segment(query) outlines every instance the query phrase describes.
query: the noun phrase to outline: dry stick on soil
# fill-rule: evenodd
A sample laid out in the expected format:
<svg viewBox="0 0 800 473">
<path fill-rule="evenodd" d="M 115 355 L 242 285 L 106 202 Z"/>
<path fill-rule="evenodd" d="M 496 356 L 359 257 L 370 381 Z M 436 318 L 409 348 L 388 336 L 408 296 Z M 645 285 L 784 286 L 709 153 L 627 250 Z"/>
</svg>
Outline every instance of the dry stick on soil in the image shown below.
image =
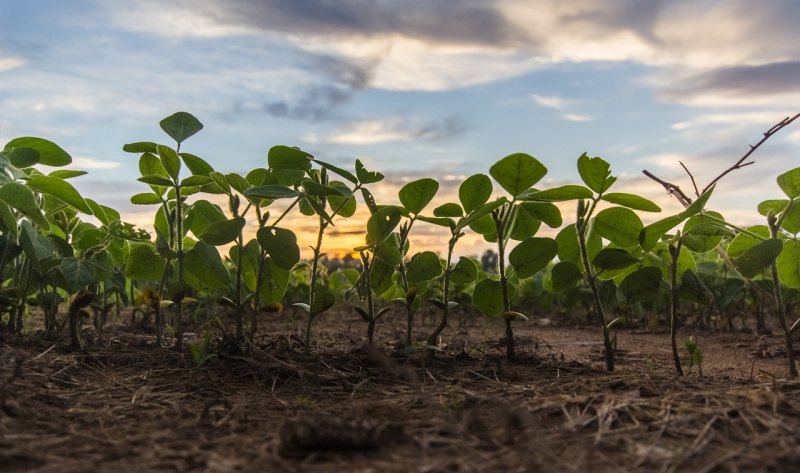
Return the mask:
<svg viewBox="0 0 800 473">
<path fill-rule="evenodd" d="M 793 122 L 800 117 L 800 113 L 790 117 L 786 117 L 766 131 L 758 143 L 749 146 L 749 150 L 731 166 L 723 171 L 699 192 L 693 175 L 681 161 L 680 164 L 690 177 L 697 197 L 706 192 L 724 177 L 733 171 L 754 164 L 754 161 L 746 161 L 754 152 L 773 135 Z M 791 337 L 785 317 L 785 309 L 780 292 L 780 288 L 774 263 L 772 269 L 775 295 L 767 293 L 759 286 L 752 284 L 748 278 L 743 278 L 749 286 L 754 288 L 761 294 L 772 298 L 778 307 L 779 316 L 782 329 L 786 332 L 786 348 L 789 361 L 789 372 L 791 377 L 797 377 L 797 369 L 795 365 Z M 683 192 L 679 186 L 659 178 L 644 169 L 644 174 L 663 186 L 669 195 L 675 196 L 684 207 L 688 207 L 693 200 Z M 718 250 L 721 256 L 730 262 L 730 258 L 722 250 Z M 777 236 L 777 229 L 771 229 L 773 238 Z M 676 368 L 679 362 L 676 358 Z"/>
</svg>

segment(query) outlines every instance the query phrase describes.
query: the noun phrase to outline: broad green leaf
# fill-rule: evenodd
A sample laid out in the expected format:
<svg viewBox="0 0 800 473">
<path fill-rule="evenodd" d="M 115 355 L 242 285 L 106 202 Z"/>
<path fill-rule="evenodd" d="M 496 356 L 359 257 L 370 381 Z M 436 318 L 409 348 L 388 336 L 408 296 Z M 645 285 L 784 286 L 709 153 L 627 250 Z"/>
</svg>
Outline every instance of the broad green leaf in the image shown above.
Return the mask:
<svg viewBox="0 0 800 473">
<path fill-rule="evenodd" d="M 123 151 L 131 153 L 156 153 L 157 144 L 152 142 L 136 142 L 123 145 Z"/>
<path fill-rule="evenodd" d="M 479 311 L 486 315 L 491 316 L 497 315 L 504 311 L 503 291 L 501 282 L 490 278 L 484 278 L 477 283 L 473 291 L 473 304 L 477 307 Z M 514 294 L 516 289 L 514 285 L 508 283 L 507 288 L 509 300 Z"/>
<path fill-rule="evenodd" d="M 284 198 L 294 198 L 300 195 L 300 193 L 288 187 L 279 185 L 269 185 L 265 186 L 252 187 L 245 191 L 244 195 L 249 198 L 279 199 Z"/>
<path fill-rule="evenodd" d="M 567 261 L 561 261 L 554 266 L 551 272 L 551 280 L 554 290 L 559 292 L 573 287 L 577 283 L 583 279 L 582 271 L 574 263 Z"/>
<path fill-rule="evenodd" d="M 357 159 L 355 163 L 356 176 L 361 184 L 370 184 L 378 182 L 384 179 L 384 175 L 378 172 L 370 171 L 366 169 L 361 161 Z"/>
<path fill-rule="evenodd" d="M 21 221 L 20 228 L 19 242 L 27 257 L 32 261 L 40 273 L 44 273 L 43 269 L 58 260 L 58 256 L 53 245 L 48 239 L 44 237 L 27 221 Z"/>
<path fill-rule="evenodd" d="M 648 265 L 660 268 L 662 275 L 666 281 L 669 277 L 672 258 L 670 253 L 668 244 L 664 242 L 659 242 L 653 250 L 645 254 L 645 260 Z M 685 247 L 682 247 L 677 259 L 677 272 L 680 278 L 687 270 L 696 271 L 697 267 L 694 257 L 691 251 Z"/>
<path fill-rule="evenodd" d="M 319 288 L 315 294 L 313 305 L 311 307 L 311 315 L 317 315 L 323 313 L 329 309 L 335 304 L 336 300 L 335 295 L 326 288 Z"/>
<path fill-rule="evenodd" d="M 92 215 L 92 210 L 77 190 L 65 180 L 49 176 L 33 176 L 28 180 L 28 185 L 34 190 L 45 193 L 57 198 L 78 210 L 88 215 Z"/>
<path fill-rule="evenodd" d="M 216 247 L 201 241 L 196 242 L 191 249 L 185 252 L 183 261 L 186 273 L 186 282 L 198 290 L 207 290 L 222 289 L 228 286 L 230 282 L 230 275 L 227 268 L 224 264 Z"/>
<path fill-rule="evenodd" d="M 683 273 L 679 287 L 679 297 L 682 299 L 705 305 L 709 304 L 713 299 L 714 295 L 706 286 L 694 271 L 689 270 Z"/>
<path fill-rule="evenodd" d="M 781 215 L 781 228 L 782 228 L 791 234 L 797 234 L 800 230 L 800 206 L 795 203 L 789 209 L 785 211 L 785 215 Z"/>
<path fill-rule="evenodd" d="M 483 174 L 476 174 L 466 179 L 459 187 L 459 199 L 465 212 L 468 213 L 478 208 L 487 202 L 491 195 L 493 190 L 493 186 L 489 177 Z"/>
<path fill-rule="evenodd" d="M 558 257 L 560 261 L 568 261 L 573 263 L 578 267 L 583 268 L 575 225 L 574 223 L 566 226 L 557 234 L 556 239 L 558 246 Z M 595 232 L 589 232 L 586 238 L 588 252 L 590 261 L 599 252 L 602 247 L 602 241 L 600 236 Z"/>
<path fill-rule="evenodd" d="M 324 162 L 317 160 L 314 161 L 322 167 L 327 169 L 333 172 L 354 184 L 358 184 L 358 178 L 350 172 L 334 165 Z"/>
<path fill-rule="evenodd" d="M 203 128 L 203 124 L 196 118 L 192 115 L 186 112 L 178 112 L 167 117 L 160 121 L 160 125 L 163 130 L 179 144 L 195 134 Z"/>
<path fill-rule="evenodd" d="M 687 207 L 685 211 L 680 214 L 684 219 L 692 216 L 702 211 L 710 198 L 716 186 L 712 186 L 711 188 L 699 197 Z"/>
<path fill-rule="evenodd" d="M 74 170 L 68 170 L 56 170 L 49 173 L 48 175 L 52 177 L 63 179 L 68 179 L 82 176 L 88 174 L 88 171 Z"/>
<path fill-rule="evenodd" d="M 96 247 L 102 243 L 106 237 L 107 233 L 89 224 L 85 224 L 91 228 L 86 228 L 80 231 L 74 231 L 73 233 L 74 237 L 72 243 L 75 249 L 80 251 L 84 251 L 90 248 Z"/>
<path fill-rule="evenodd" d="M 231 187 L 235 189 L 238 193 L 244 194 L 251 186 L 249 182 L 245 178 L 240 175 L 236 173 L 230 173 L 226 174 L 226 178 Z"/>
<path fill-rule="evenodd" d="M 355 213 L 357 209 L 357 203 L 354 195 L 352 195 L 352 191 L 343 183 L 338 181 L 333 181 L 329 183 L 330 187 L 339 191 L 339 195 L 331 195 L 326 198 L 332 211 L 337 211 L 336 214 L 346 218 L 352 217 Z M 344 196 L 349 195 L 349 197 Z"/>
<path fill-rule="evenodd" d="M 708 212 L 690 217 L 684 225 L 682 240 L 684 245 L 690 250 L 696 253 L 704 253 L 714 250 L 720 243 L 723 237 L 730 236 L 734 236 L 731 232 L 717 223 L 709 217 L 713 217 L 717 219 L 724 220 L 723 216 L 717 212 L 709 211 Z"/>
<path fill-rule="evenodd" d="M 277 304 L 282 302 L 285 293 L 288 286 L 291 274 L 290 271 L 280 268 L 271 258 L 267 258 L 264 264 L 259 297 L 260 298 L 259 305 L 261 306 Z"/>
<path fill-rule="evenodd" d="M 153 281 L 160 280 L 167 260 L 156 253 L 153 245 L 149 243 L 131 243 L 125 266 L 125 274 L 128 278 L 138 280 Z"/>
<path fill-rule="evenodd" d="M 312 155 L 297 148 L 280 145 L 271 147 L 268 153 L 268 164 L 271 169 L 280 170 L 295 170 L 308 171 L 311 167 Z"/>
<path fill-rule="evenodd" d="M 541 191 L 529 192 L 523 195 L 522 199 L 527 201 L 556 202 L 571 200 L 586 199 L 592 198 L 593 194 L 591 190 L 583 186 L 577 185 L 566 185 Z"/>
<path fill-rule="evenodd" d="M 525 212 L 533 218 L 542 222 L 552 228 L 559 228 L 563 223 L 562 216 L 558 207 L 551 203 L 535 202 L 525 202 L 518 205 L 519 212 Z"/>
<path fill-rule="evenodd" d="M 76 293 L 94 282 L 96 276 L 96 272 L 93 266 L 84 260 L 80 260 L 74 257 L 68 257 L 63 259 L 58 267 L 58 271 L 62 279 L 64 289 L 72 294 Z"/>
<path fill-rule="evenodd" d="M 374 260 L 371 265 L 369 274 L 370 280 L 370 286 L 373 292 L 378 295 L 381 295 L 385 293 L 393 287 L 393 277 L 395 273 L 395 267 L 380 260 Z"/>
<path fill-rule="evenodd" d="M 788 287 L 796 289 L 800 289 L 800 241 L 792 239 L 784 242 L 783 249 L 780 254 L 776 259 L 776 263 L 780 282 Z"/>
<path fill-rule="evenodd" d="M 494 220 L 491 215 L 486 215 L 476 220 L 469 225 L 470 229 L 479 234 L 484 235 L 485 238 L 490 237 L 489 241 L 496 241 L 496 225 Z"/>
<path fill-rule="evenodd" d="M 277 180 L 273 174 L 269 170 L 265 168 L 255 168 L 248 172 L 245 177 L 250 184 L 251 187 L 256 186 L 261 186 L 266 185 L 277 184 Z"/>
<path fill-rule="evenodd" d="M 687 218 L 682 212 L 681 214 L 670 216 L 645 226 L 640 232 L 638 240 L 641 247 L 647 251 L 653 249 L 660 240 L 667 232 L 681 223 Z"/>
<path fill-rule="evenodd" d="M 399 207 L 391 206 L 379 208 L 378 211 L 371 215 L 367 222 L 367 245 L 373 247 L 379 244 L 387 238 L 394 230 L 400 222 L 402 215 Z"/>
<path fill-rule="evenodd" d="M 450 282 L 459 285 L 468 284 L 474 282 L 478 276 L 478 268 L 476 263 L 470 258 L 463 256 L 461 256 L 458 261 L 453 267 L 450 272 Z"/>
<path fill-rule="evenodd" d="M 243 229 L 246 222 L 244 218 L 240 217 L 235 217 L 231 219 L 215 222 L 208 225 L 202 233 L 196 236 L 201 240 L 209 244 L 216 246 L 224 245 L 233 241 L 239 236 Z"/>
<path fill-rule="evenodd" d="M 459 218 L 463 217 L 463 210 L 458 204 L 452 203 L 447 203 L 435 208 L 433 211 L 434 216 L 439 217 L 446 217 Z"/>
<path fill-rule="evenodd" d="M 583 181 L 589 188 L 598 193 L 602 193 L 610 187 L 616 179 L 610 175 L 610 166 L 608 162 L 598 157 L 591 158 L 584 152 L 578 159 L 577 165 L 580 176 Z"/>
<path fill-rule="evenodd" d="M 455 222 L 450 218 L 440 217 L 436 217 L 418 216 L 418 220 L 435 225 L 444 227 L 455 228 Z"/>
<path fill-rule="evenodd" d="M 558 245 L 555 240 L 548 238 L 543 238 L 531 237 L 524 240 L 511 250 L 509 254 L 509 261 L 515 270 L 515 274 L 521 279 L 525 279 L 533 276 L 547 266 L 558 253 Z"/>
<path fill-rule="evenodd" d="M 192 232 L 197 237 L 206 232 L 210 225 L 220 222 L 226 221 L 227 217 L 219 206 L 205 200 L 196 200 L 186 212 L 186 219 L 184 223 L 185 230 Z"/>
<path fill-rule="evenodd" d="M 153 186 L 171 187 L 173 184 L 168 178 L 157 175 L 146 175 L 136 179 L 139 181 Z"/>
<path fill-rule="evenodd" d="M 743 255 L 746 251 L 760 242 L 770 238 L 770 229 L 765 225 L 757 225 L 746 228 L 747 231 L 753 234 L 761 237 L 760 239 L 744 233 L 739 233 L 729 244 L 726 250 L 727 255 L 732 258 L 736 258 Z"/>
<path fill-rule="evenodd" d="M 40 159 L 39 153 L 35 150 L 31 148 L 21 147 L 17 147 L 13 148 L 7 148 L 3 151 L 4 155 L 10 162 L 10 164 L 18 168 L 27 168 L 38 163 Z"/>
<path fill-rule="evenodd" d="M 201 175 L 192 175 L 181 180 L 180 185 L 182 187 L 186 187 L 203 186 L 207 184 L 213 183 L 213 181 L 210 177 Z"/>
<path fill-rule="evenodd" d="M 602 200 L 629 208 L 649 212 L 660 212 L 661 208 L 657 205 L 649 200 L 635 194 L 623 193 L 610 193 L 602 195 Z"/>
<path fill-rule="evenodd" d="M 419 283 L 437 278 L 442 274 L 443 268 L 439 256 L 431 251 L 426 251 L 415 254 L 407 265 L 407 274 L 408 282 L 412 284 Z"/>
<path fill-rule="evenodd" d="M 592 262 L 597 267 L 604 270 L 613 270 L 626 268 L 638 262 L 638 259 L 625 250 L 620 248 L 604 248 L 597 253 Z"/>
<path fill-rule="evenodd" d="M 755 277 L 760 271 L 772 264 L 780 253 L 783 247 L 781 240 L 771 238 L 756 244 L 748 249 L 742 254 L 734 259 L 737 268 L 744 277 L 751 278 Z"/>
<path fill-rule="evenodd" d="M 5 149 L 12 148 L 27 148 L 35 150 L 39 156 L 38 163 L 49 166 L 58 167 L 65 166 L 71 164 L 72 160 L 71 156 L 58 145 L 48 140 L 34 137 L 20 137 L 12 140 L 5 145 Z"/>
<path fill-rule="evenodd" d="M 161 145 L 157 145 L 157 153 L 161 160 L 162 164 L 170 177 L 174 180 L 177 181 L 180 171 L 181 165 L 181 161 L 176 151 L 169 147 Z"/>
<path fill-rule="evenodd" d="M 0 186 L 0 200 L 16 210 L 46 231 L 50 229 L 50 223 L 42 214 L 33 192 L 29 187 L 23 184 L 15 182 L 10 182 Z"/>
<path fill-rule="evenodd" d="M 4 202 L 0 201 L 0 222 L 3 222 L 0 226 L 2 233 L 10 234 L 15 236 L 18 235 L 18 224 L 17 219 L 10 207 Z"/>
<path fill-rule="evenodd" d="M 800 196 L 800 167 L 799 167 L 782 174 L 777 177 L 777 182 L 782 190 L 790 199 L 794 199 Z"/>
<path fill-rule="evenodd" d="M 300 261 L 300 253 L 296 236 L 291 230 L 278 227 L 265 227 L 258 230 L 257 234 L 258 242 L 264 250 L 272 259 L 278 267 L 286 270 L 290 270 Z"/>
<path fill-rule="evenodd" d="M 491 166 L 490 171 L 491 176 L 513 197 L 518 197 L 545 176 L 547 172 L 547 168 L 535 158 L 525 153 L 516 153 L 507 156 Z"/>
<path fill-rule="evenodd" d="M 650 266 L 646 266 L 631 273 L 623 280 L 619 286 L 619 292 L 622 296 L 625 305 L 628 306 L 638 302 L 643 302 L 655 300 L 658 295 L 662 280 L 662 273 L 660 269 Z"/>
<path fill-rule="evenodd" d="M 300 183 L 304 190 L 307 195 L 314 196 L 341 196 L 341 191 L 335 188 L 320 184 L 310 179 L 303 179 Z"/>
<path fill-rule="evenodd" d="M 400 243 L 398 233 L 394 233 L 374 248 L 374 257 L 393 267 L 399 265 L 403 258 L 399 247 Z"/>
<path fill-rule="evenodd" d="M 180 156 L 192 175 L 197 176 L 209 176 L 210 173 L 214 171 L 213 167 L 207 162 L 198 156 L 185 152 L 180 154 Z"/>
<path fill-rule="evenodd" d="M 413 214 L 419 214 L 431 201 L 435 196 L 439 188 L 439 184 L 436 180 L 428 178 L 424 178 L 418 180 L 412 181 L 404 185 L 399 192 L 399 199 L 404 208 Z"/>
<path fill-rule="evenodd" d="M 140 156 L 139 163 L 139 168 L 141 176 L 156 175 L 166 178 L 170 177 L 162 162 L 155 154 L 145 153 Z"/>
<path fill-rule="evenodd" d="M 773 200 L 767 200 L 762 202 L 758 204 L 758 211 L 761 215 L 766 217 L 771 213 L 777 215 L 781 213 L 785 209 L 789 203 L 789 200 L 783 199 L 777 199 Z"/>
<path fill-rule="evenodd" d="M 593 228 L 600 236 L 621 247 L 628 247 L 637 246 L 639 241 L 638 239 L 641 232 L 644 227 L 640 218 L 632 210 L 622 207 L 612 207 L 601 211 L 596 215 Z"/>
<path fill-rule="evenodd" d="M 504 196 L 489 202 L 472 211 L 459 221 L 456 229 L 460 231 L 461 229 L 465 228 L 486 215 L 488 215 L 508 202 Z"/>
</svg>

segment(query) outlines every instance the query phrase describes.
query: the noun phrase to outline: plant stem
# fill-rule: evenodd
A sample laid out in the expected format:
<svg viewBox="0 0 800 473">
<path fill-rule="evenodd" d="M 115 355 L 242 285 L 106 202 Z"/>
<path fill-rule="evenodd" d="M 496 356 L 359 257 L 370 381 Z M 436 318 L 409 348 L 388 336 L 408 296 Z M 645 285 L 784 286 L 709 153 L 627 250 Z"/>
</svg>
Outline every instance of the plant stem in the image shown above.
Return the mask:
<svg viewBox="0 0 800 473">
<path fill-rule="evenodd" d="M 796 366 L 792 338 L 792 333 L 787 322 L 786 309 L 784 301 L 777 267 L 777 263 L 773 261 L 770 267 L 775 299 L 781 328 L 784 332 L 787 357 L 789 368 L 789 377 L 794 378 L 798 378 L 798 371 Z M 774 215 L 770 215 L 768 221 L 772 238 L 777 238 L 779 230 L 779 226 Z"/>
<path fill-rule="evenodd" d="M 184 282 L 184 270 L 183 259 L 184 255 L 183 246 L 182 201 L 181 188 L 177 183 L 175 187 L 176 191 L 175 228 L 176 235 L 177 257 L 176 261 L 178 282 L 180 286 L 180 291 L 183 292 Z M 179 351 L 183 351 L 183 308 L 182 303 L 179 299 L 175 304 L 176 319 L 175 328 L 176 335 L 175 350 Z"/>
<path fill-rule="evenodd" d="M 588 282 L 592 293 L 594 304 L 602 325 L 606 365 L 608 371 L 614 371 L 615 358 L 613 346 L 611 341 L 605 313 L 596 283 L 596 278 L 589 259 L 585 234 L 592 211 L 595 208 L 596 200 L 585 215 L 579 215 L 576 225 L 576 230 L 580 251 L 582 261 Z"/>
<path fill-rule="evenodd" d="M 669 250 L 671 258 L 670 273 L 670 332 L 672 353 L 677 375 L 684 376 L 678 351 L 676 338 L 678 321 L 677 320 L 678 294 L 677 275 L 678 259 L 680 254 L 682 243 L 680 239 L 676 245 L 671 243 L 669 246 Z"/>
<path fill-rule="evenodd" d="M 311 278 L 309 292 L 309 311 L 305 337 L 305 350 L 307 354 L 310 353 L 311 337 L 312 326 L 314 315 L 315 315 L 313 311 L 316 293 L 316 282 L 318 275 L 318 267 L 320 256 L 322 243 L 324 234 L 327 224 L 321 216 L 319 218 L 319 227 L 316 245 L 313 249 L 313 256 Z"/>
<path fill-rule="evenodd" d="M 362 253 L 362 260 L 364 267 L 363 269 L 366 275 L 365 283 L 367 287 L 367 305 L 368 303 L 367 311 L 369 315 L 368 322 L 368 345 L 371 346 L 374 344 L 374 333 L 376 320 L 375 317 L 375 309 L 370 278 L 370 259 L 368 255 Z"/>
<path fill-rule="evenodd" d="M 242 265 L 244 246 L 242 233 L 240 232 L 237 238 L 237 246 L 236 279 L 235 289 L 236 293 L 236 312 L 235 316 L 236 330 L 236 337 L 238 341 L 244 338 L 243 320 L 243 306 L 241 302 L 242 298 L 241 296 L 242 276 Z"/>
<path fill-rule="evenodd" d="M 443 281 L 443 309 L 442 317 L 438 325 L 428 338 L 428 345 L 435 346 L 439 337 L 447 325 L 449 310 L 449 284 L 451 269 L 451 263 L 455 245 L 458 239 L 458 235 L 453 235 L 449 242 L 447 259 Z M 433 356 L 433 351 L 431 351 L 431 356 Z"/>
<path fill-rule="evenodd" d="M 498 253 L 498 265 L 504 308 L 504 317 L 507 347 L 506 359 L 513 359 L 515 356 L 515 343 L 512 325 L 512 318 L 507 314 L 511 311 L 508 290 L 508 283 L 505 268 L 506 230 L 506 225 L 508 220 L 511 207 L 503 207 L 493 214 L 496 228 Z"/>
</svg>

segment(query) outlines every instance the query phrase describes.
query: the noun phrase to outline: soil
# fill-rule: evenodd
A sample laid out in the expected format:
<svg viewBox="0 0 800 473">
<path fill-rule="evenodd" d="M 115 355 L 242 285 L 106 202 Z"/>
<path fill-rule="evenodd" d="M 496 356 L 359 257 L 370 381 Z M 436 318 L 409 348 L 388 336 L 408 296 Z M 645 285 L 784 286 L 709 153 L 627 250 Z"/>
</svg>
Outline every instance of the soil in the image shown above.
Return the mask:
<svg viewBox="0 0 800 473">
<path fill-rule="evenodd" d="M 684 378 L 675 377 L 667 333 L 617 331 L 618 363 L 615 373 L 605 372 L 599 328 L 544 325 L 542 320 L 516 325 L 519 358 L 513 361 L 504 360 L 500 323 L 477 317 L 455 317 L 443 338 L 444 349 L 433 361 L 402 354 L 403 320 L 389 314 L 378 327 L 376 349 L 362 349 L 367 328 L 350 313 L 321 316 L 315 323 L 315 345 L 311 356 L 304 355 L 298 334 L 304 321 L 289 314 L 262 323 L 262 334 L 248 354 L 221 340 L 215 340 L 212 359 L 198 369 L 189 355 L 155 347 L 153 335 L 117 325 L 98 334 L 86 327 L 86 350 L 71 354 L 63 342 L 47 342 L 33 336 L 0 339 L 0 472 L 238 471 L 381 472 L 547 472 L 692 471 L 696 472 L 793 471 L 800 469 L 800 383 L 788 379 L 780 337 L 739 333 L 681 333 L 681 337 L 695 335 L 705 359 Z M 432 320 L 415 328 L 427 334 Z"/>
</svg>

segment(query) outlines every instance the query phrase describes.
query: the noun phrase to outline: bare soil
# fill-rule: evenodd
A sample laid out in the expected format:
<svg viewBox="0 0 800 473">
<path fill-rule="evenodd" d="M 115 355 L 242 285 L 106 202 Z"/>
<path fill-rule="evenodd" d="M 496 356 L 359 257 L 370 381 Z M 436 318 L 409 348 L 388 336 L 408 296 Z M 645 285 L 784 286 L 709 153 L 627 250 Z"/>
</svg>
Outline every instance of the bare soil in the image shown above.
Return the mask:
<svg viewBox="0 0 800 473">
<path fill-rule="evenodd" d="M 217 339 L 212 360 L 196 369 L 189 355 L 155 347 L 152 335 L 120 326 L 98 334 L 86 328 L 86 350 L 70 354 L 63 343 L 44 342 L 34 336 L 0 339 L 0 472 L 240 471 L 379 472 L 549 472 L 692 471 L 697 472 L 800 471 L 800 382 L 786 380 L 786 361 L 779 337 L 744 333 L 680 333 L 696 337 L 705 357 L 701 372 L 696 366 L 682 379 L 674 375 L 667 333 L 617 331 L 618 370 L 605 372 L 599 327 L 542 326 L 534 322 L 516 325 L 520 357 L 513 361 L 504 360 L 500 324 L 477 317 L 454 318 L 443 339 L 445 350 L 432 361 L 405 357 L 398 348 L 403 337 L 401 317 L 388 316 L 375 335 L 382 343 L 374 350 L 361 349 L 367 329 L 349 312 L 322 316 L 316 324 L 314 353 L 305 356 L 297 334 L 304 321 L 289 314 L 265 323 L 256 347 L 247 353 Z"/>
</svg>

